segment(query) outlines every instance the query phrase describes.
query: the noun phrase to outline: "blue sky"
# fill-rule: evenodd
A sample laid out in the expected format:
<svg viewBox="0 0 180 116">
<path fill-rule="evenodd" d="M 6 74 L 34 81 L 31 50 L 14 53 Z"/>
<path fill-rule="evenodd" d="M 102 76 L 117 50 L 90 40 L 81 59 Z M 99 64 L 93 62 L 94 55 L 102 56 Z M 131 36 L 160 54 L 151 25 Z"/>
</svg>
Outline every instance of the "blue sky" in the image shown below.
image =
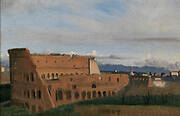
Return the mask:
<svg viewBox="0 0 180 116">
<path fill-rule="evenodd" d="M 130 65 L 136 65 L 140 66 L 145 65 L 156 66 L 160 66 L 173 69 L 180 69 L 180 19 L 180 15 L 178 11 L 180 11 L 180 0 L 67 0 L 45 0 L 1 0 L 1 31 L 2 35 L 1 40 L 1 52 L 4 57 L 7 53 L 7 49 L 18 47 L 27 47 L 33 52 L 38 52 L 42 53 L 47 52 L 53 52 L 68 53 L 73 52 L 84 55 L 95 53 L 98 62 L 103 63 L 108 63 Z M 118 57 L 113 60 L 112 55 Z M 100 57 L 108 57 L 105 59 Z"/>
</svg>

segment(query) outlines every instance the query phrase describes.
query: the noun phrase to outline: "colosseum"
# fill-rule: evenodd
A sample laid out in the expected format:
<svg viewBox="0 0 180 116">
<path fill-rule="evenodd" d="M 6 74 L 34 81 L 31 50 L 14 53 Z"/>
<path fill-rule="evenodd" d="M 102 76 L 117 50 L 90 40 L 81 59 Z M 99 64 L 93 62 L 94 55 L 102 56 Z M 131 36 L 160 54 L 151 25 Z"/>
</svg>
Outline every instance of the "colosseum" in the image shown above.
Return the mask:
<svg viewBox="0 0 180 116">
<path fill-rule="evenodd" d="M 129 82 L 129 78 L 127 74 L 113 74 L 101 73 L 95 60 L 95 57 L 91 56 L 68 55 L 66 54 L 31 54 L 27 48 L 17 48 L 8 50 L 9 55 L 10 59 L 10 79 L 12 87 L 12 92 L 11 90 L 12 97 L 11 101 L 12 105 L 28 108 L 30 112 L 39 112 L 65 104 L 69 104 L 77 101 L 94 99 L 103 97 L 116 95 L 119 90 L 126 86 Z"/>
</svg>

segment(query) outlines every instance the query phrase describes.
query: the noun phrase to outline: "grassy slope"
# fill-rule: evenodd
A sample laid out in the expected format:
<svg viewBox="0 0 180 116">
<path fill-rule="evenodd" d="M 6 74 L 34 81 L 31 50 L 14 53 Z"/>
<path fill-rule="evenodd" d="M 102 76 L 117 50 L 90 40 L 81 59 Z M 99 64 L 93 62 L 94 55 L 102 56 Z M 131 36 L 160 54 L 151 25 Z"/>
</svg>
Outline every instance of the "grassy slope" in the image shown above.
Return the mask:
<svg viewBox="0 0 180 116">
<path fill-rule="evenodd" d="M 178 116 L 180 113 L 180 107 L 159 106 L 137 106 L 115 105 L 74 105 L 70 104 L 72 105 L 67 105 L 63 106 L 53 109 L 51 109 L 45 112 L 37 113 L 31 113 L 24 109 L 15 107 L 3 108 L 1 110 L 1 116 L 109 116 L 113 115 L 128 116 L 145 116 L 143 115 L 150 116 L 155 116 L 153 115 L 160 116 Z"/>
<path fill-rule="evenodd" d="M 2 102 L 10 100 L 11 96 L 11 88 L 9 84 L 5 84 L 7 85 L 0 85 L 0 102 Z"/>
</svg>

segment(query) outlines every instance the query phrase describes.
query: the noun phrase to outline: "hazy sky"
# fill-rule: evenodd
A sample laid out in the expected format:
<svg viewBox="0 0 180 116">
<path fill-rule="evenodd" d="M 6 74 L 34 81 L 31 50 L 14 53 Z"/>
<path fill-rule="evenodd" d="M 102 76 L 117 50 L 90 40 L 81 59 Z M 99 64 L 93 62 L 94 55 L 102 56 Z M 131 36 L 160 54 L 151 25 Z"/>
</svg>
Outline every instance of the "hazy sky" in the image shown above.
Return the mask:
<svg viewBox="0 0 180 116">
<path fill-rule="evenodd" d="M 7 54 L 7 48 L 24 47 L 29 48 L 33 52 L 38 52 L 42 53 L 47 52 L 71 53 L 72 52 L 83 55 L 92 54 L 96 55 L 99 63 L 109 63 L 129 65 L 136 65 L 140 66 L 144 65 L 157 66 L 162 66 L 171 69 L 180 69 L 180 0 L 1 0 L 1 51 L 3 55 Z"/>
</svg>

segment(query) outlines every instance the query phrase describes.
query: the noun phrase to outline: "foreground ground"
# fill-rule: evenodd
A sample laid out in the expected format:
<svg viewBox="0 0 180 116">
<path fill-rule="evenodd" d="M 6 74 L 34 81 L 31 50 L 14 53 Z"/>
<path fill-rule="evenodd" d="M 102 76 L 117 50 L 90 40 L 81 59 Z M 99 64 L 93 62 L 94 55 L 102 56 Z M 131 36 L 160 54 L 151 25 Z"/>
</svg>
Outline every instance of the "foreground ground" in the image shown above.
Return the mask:
<svg viewBox="0 0 180 116">
<path fill-rule="evenodd" d="M 31 113 L 24 109 L 19 108 L 15 107 L 5 107 L 1 108 L 1 116 L 179 116 L 180 114 L 180 107 L 159 106 L 139 106 L 131 105 L 133 106 L 111 105 L 65 105 L 67 106 L 63 106 L 53 109 L 49 110 L 45 112 L 37 113 Z"/>
</svg>

